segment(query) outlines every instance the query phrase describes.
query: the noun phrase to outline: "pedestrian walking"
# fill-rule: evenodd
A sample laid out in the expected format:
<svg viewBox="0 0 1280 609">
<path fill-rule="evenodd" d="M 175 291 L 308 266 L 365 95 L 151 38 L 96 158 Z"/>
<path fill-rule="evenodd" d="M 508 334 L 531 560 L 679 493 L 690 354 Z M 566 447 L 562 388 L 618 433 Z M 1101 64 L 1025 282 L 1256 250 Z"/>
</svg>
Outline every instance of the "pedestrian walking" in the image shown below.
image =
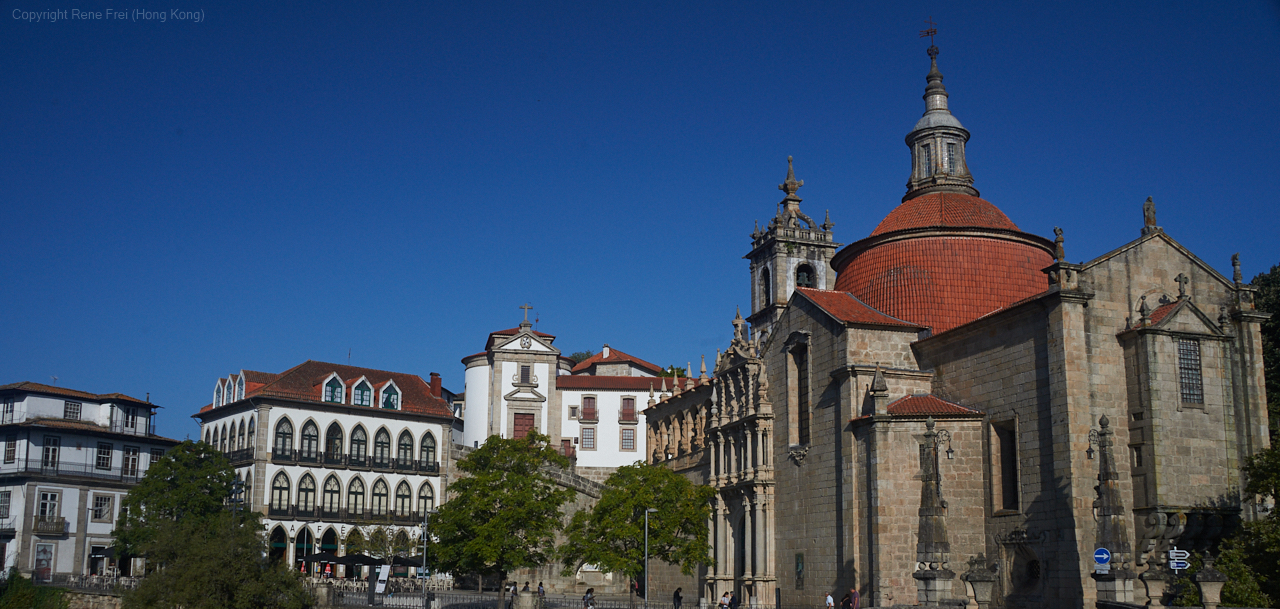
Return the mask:
<svg viewBox="0 0 1280 609">
<path fill-rule="evenodd" d="M 852 598 L 852 609 L 860 609 L 860 595 L 855 586 L 850 589 L 850 594 Z"/>
<path fill-rule="evenodd" d="M 588 588 L 583 598 L 583 609 L 594 609 L 594 588 Z"/>
<path fill-rule="evenodd" d="M 719 605 L 720 609 L 728 609 L 730 602 L 730 592 L 725 591 L 719 601 Z"/>
<path fill-rule="evenodd" d="M 541 599 L 545 598 L 545 589 L 543 584 L 544 583 L 540 581 L 537 589 L 538 597 Z"/>
<path fill-rule="evenodd" d="M 850 594 L 846 593 L 841 599 L 840 608 L 843 609 L 852 609 L 852 598 Z"/>
<path fill-rule="evenodd" d="M 738 609 L 740 604 L 738 599 L 735 593 L 731 592 L 729 602 L 729 609 Z"/>
<path fill-rule="evenodd" d="M 825 605 L 826 609 L 834 609 L 834 601 L 832 595 L 828 592 L 825 597 Z"/>
<path fill-rule="evenodd" d="M 673 609 L 681 609 L 682 603 L 682 588 L 678 587 L 673 594 Z"/>
</svg>

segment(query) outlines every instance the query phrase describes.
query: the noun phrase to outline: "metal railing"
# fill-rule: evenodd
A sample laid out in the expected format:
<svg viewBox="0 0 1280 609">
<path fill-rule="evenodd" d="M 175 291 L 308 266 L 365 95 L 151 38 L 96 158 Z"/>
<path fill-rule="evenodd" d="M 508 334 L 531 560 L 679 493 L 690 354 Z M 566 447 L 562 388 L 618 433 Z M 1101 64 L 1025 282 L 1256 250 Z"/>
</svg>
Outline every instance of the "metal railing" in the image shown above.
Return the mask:
<svg viewBox="0 0 1280 609">
<path fill-rule="evenodd" d="M 372 513 L 369 509 L 365 509 L 360 512 L 352 512 L 345 508 L 341 508 L 337 511 L 329 511 L 319 506 L 309 510 L 302 510 L 296 504 L 282 508 L 268 507 L 267 517 L 281 520 L 290 519 L 313 521 L 339 521 L 363 524 L 387 524 L 420 525 L 424 519 L 419 512 L 414 511 L 402 514 L 391 511 L 379 514 Z"/>
<path fill-rule="evenodd" d="M 370 471 L 375 470 L 414 473 L 437 474 L 440 470 L 439 461 L 428 461 L 377 456 L 354 456 L 330 453 L 318 453 L 314 455 L 305 455 L 295 449 L 275 449 L 271 452 L 270 459 L 272 463 L 287 465 L 323 465 L 327 467 L 365 470 Z M 239 455 L 244 451 L 233 451 L 230 455 Z M 247 458 L 252 459 L 252 449 L 244 449 L 250 451 Z M 237 457 L 232 457 L 232 462 L 236 461 Z"/>
<path fill-rule="evenodd" d="M 86 478 L 132 483 L 136 483 L 144 474 L 143 468 L 137 466 L 125 467 L 97 468 L 96 464 L 84 463 L 70 463 L 62 461 L 46 461 L 42 458 L 19 459 L 11 463 L 0 464 L 0 475 L 25 474 L 39 474 L 49 476 L 62 476 Z"/>
<path fill-rule="evenodd" d="M 45 535 L 65 535 L 67 532 L 67 521 L 65 517 L 57 516 L 46 516 L 34 515 L 33 529 L 34 533 Z"/>
</svg>

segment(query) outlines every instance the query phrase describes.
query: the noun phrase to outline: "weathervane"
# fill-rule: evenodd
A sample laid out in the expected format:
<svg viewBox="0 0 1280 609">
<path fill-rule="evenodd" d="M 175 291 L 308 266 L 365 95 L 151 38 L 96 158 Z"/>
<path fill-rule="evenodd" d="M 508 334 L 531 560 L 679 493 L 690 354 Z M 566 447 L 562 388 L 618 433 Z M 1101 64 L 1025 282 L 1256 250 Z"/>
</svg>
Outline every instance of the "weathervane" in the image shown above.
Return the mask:
<svg viewBox="0 0 1280 609">
<path fill-rule="evenodd" d="M 930 56 L 935 58 L 938 53 L 937 47 L 934 43 L 934 38 L 937 34 L 936 23 L 932 21 L 931 16 L 926 22 L 930 27 L 927 29 L 919 31 L 919 38 L 929 37 L 931 45 L 928 50 Z"/>
</svg>

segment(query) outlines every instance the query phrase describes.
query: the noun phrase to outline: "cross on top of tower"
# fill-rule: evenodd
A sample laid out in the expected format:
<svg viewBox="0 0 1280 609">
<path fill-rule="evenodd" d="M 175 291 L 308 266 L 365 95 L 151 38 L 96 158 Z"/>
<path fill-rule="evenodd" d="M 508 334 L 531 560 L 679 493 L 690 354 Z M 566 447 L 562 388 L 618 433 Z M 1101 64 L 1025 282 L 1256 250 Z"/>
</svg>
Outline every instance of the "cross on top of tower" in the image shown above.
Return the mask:
<svg viewBox="0 0 1280 609">
<path fill-rule="evenodd" d="M 528 323 L 527 315 L 529 311 L 532 307 L 527 303 L 518 307 L 524 310 L 524 316 L 523 323 Z"/>
<path fill-rule="evenodd" d="M 929 57 L 936 59 L 939 51 L 934 42 L 934 38 L 937 34 L 936 23 L 932 21 L 931 17 L 925 21 L 930 26 L 926 29 L 920 31 L 919 36 L 920 38 L 929 37 L 931 45 L 928 50 Z"/>
</svg>

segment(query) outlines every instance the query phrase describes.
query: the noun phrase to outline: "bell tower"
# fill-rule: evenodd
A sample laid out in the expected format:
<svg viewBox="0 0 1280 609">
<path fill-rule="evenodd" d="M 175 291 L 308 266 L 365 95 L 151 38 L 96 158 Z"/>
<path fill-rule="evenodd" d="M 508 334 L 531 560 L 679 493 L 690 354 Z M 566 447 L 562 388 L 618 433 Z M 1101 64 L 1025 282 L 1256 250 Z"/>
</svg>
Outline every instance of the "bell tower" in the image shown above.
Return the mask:
<svg viewBox="0 0 1280 609">
<path fill-rule="evenodd" d="M 829 262 L 841 244 L 833 242 L 832 224 L 828 214 L 821 226 L 799 209 L 802 199 L 795 194 L 804 183 L 795 179 L 792 157 L 788 157 L 787 179 L 777 187 L 785 193 L 774 217 L 762 231 L 757 225 L 751 236 L 753 248 L 744 258 L 750 261 L 751 290 L 751 312 L 747 320 L 755 330 L 769 332 L 778 316 L 789 300 L 796 287 L 831 289 L 835 282 L 835 273 Z"/>
<path fill-rule="evenodd" d="M 927 51 L 931 61 L 931 68 L 926 78 L 928 83 L 925 92 L 926 112 L 906 137 L 906 143 L 911 150 L 912 158 L 912 172 L 903 201 L 934 192 L 955 192 L 977 197 L 980 193 L 972 187 L 973 178 L 968 169 L 965 154 L 965 145 L 971 135 L 948 109 L 948 94 L 942 82 L 943 77 L 938 68 L 937 59 L 940 50 L 932 44 Z"/>
</svg>

